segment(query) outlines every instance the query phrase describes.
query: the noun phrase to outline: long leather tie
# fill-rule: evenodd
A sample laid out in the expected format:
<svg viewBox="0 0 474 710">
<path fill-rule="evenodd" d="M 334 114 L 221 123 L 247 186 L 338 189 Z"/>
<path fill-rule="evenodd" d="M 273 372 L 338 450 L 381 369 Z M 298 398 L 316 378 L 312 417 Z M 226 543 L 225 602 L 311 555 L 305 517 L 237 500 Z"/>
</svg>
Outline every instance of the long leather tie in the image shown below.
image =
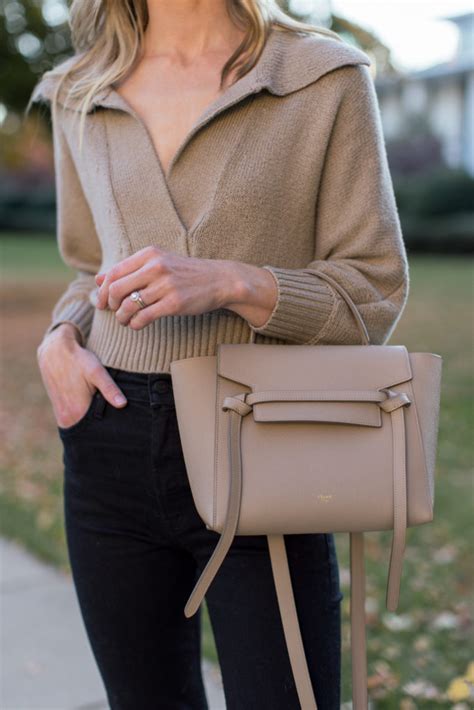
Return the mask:
<svg viewBox="0 0 474 710">
<path fill-rule="evenodd" d="M 184 610 L 186 617 L 192 616 L 198 609 L 208 589 L 227 554 L 237 530 L 240 512 L 242 489 L 241 432 L 242 418 L 252 411 L 253 401 L 273 401 L 283 393 L 276 390 L 263 393 L 244 393 L 224 398 L 223 409 L 229 412 L 228 443 L 230 471 L 230 483 L 226 519 L 219 542 L 194 587 Z M 376 402 L 385 411 L 391 413 L 393 448 L 393 483 L 394 529 L 389 567 L 386 601 L 387 609 L 395 611 L 398 605 L 407 523 L 406 450 L 404 406 L 411 404 L 407 394 L 385 389 L 385 397 L 381 391 L 353 392 L 351 397 L 344 391 L 344 398 Z M 276 592 L 294 680 L 302 710 L 318 710 L 304 649 L 291 581 L 284 535 L 270 533 L 267 537 Z M 365 617 L 365 587 L 364 532 L 350 532 L 351 595 L 351 642 L 353 710 L 367 710 L 368 704 L 367 683 L 367 663 Z M 341 399 L 341 392 L 325 391 L 323 399 Z M 319 397 L 314 391 L 308 391 L 307 398 Z M 285 392 L 286 396 L 291 397 L 291 393 Z"/>
</svg>

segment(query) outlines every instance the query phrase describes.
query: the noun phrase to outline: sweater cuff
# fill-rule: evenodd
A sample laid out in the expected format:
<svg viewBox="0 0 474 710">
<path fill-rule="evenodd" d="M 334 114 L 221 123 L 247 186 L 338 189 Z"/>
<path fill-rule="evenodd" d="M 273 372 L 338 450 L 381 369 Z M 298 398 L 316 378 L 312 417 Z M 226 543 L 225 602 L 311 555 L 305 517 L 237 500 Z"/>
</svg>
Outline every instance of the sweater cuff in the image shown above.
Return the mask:
<svg viewBox="0 0 474 710">
<path fill-rule="evenodd" d="M 330 317 L 337 300 L 335 293 L 325 282 L 314 274 L 300 269 L 290 269 L 266 265 L 262 266 L 273 274 L 278 290 L 277 301 L 272 312 L 266 322 L 257 328 L 249 323 L 250 328 L 255 332 L 270 337 L 280 338 L 293 341 L 300 344 L 316 341 Z"/>
<path fill-rule="evenodd" d="M 56 314 L 49 326 L 44 335 L 45 336 L 61 324 L 67 322 L 75 326 L 80 336 L 80 344 L 84 348 L 91 329 L 94 311 L 94 307 L 89 300 L 78 300 L 66 304 L 62 307 L 60 312 Z"/>
</svg>

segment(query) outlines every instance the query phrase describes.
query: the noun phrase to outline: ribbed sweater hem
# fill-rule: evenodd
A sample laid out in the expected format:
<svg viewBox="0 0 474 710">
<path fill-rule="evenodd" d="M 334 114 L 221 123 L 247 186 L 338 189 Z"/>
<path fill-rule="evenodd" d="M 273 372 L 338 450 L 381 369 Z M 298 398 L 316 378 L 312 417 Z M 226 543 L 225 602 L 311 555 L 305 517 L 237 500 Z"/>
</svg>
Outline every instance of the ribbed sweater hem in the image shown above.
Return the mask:
<svg viewBox="0 0 474 710">
<path fill-rule="evenodd" d="M 104 366 L 114 367 L 128 371 L 149 373 L 170 372 L 170 362 L 185 358 L 215 355 L 217 351 L 217 345 L 221 343 L 246 343 L 250 341 L 251 328 L 246 320 L 226 309 L 218 309 L 198 315 L 186 316 L 168 316 L 157 319 L 141 330 L 134 330 L 119 323 L 114 311 L 95 309 L 91 329 L 85 346 L 96 355 Z M 270 337 L 256 336 L 255 342 L 282 344 L 284 340 Z"/>
</svg>

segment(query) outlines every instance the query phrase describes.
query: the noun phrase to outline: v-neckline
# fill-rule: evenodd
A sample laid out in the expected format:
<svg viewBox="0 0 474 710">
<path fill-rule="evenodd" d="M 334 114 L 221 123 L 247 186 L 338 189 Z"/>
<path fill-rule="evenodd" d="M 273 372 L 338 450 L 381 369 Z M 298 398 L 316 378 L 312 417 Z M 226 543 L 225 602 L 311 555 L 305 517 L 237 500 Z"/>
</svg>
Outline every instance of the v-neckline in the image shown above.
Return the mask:
<svg viewBox="0 0 474 710">
<path fill-rule="evenodd" d="M 192 135 L 195 131 L 201 119 L 207 112 L 211 110 L 216 102 L 225 95 L 230 86 L 217 95 L 201 112 L 188 130 L 179 144 L 170 161 L 166 170 L 159 154 L 149 127 L 143 118 L 124 96 L 116 89 L 112 85 L 111 91 L 124 106 L 127 111 L 133 115 L 141 126 L 153 151 L 156 161 L 166 185 L 169 185 L 171 172 L 179 156 Z"/>
<path fill-rule="evenodd" d="M 169 192 L 170 178 L 172 170 L 179 156 L 190 139 L 192 134 L 196 131 L 201 118 L 213 107 L 214 103 L 226 93 L 227 89 L 217 96 L 201 113 L 185 135 L 171 159 L 166 170 L 165 169 L 148 126 L 142 117 L 123 95 L 118 92 L 114 87 L 110 87 L 110 93 L 116 97 L 119 103 L 123 103 L 123 108 L 136 119 L 144 133 L 151 148 L 162 178 Z"/>
<path fill-rule="evenodd" d="M 256 64 L 242 77 L 226 88 L 204 109 L 184 137 L 170 162 L 166 173 L 147 125 L 140 115 L 122 95 L 110 84 L 95 99 L 94 106 L 118 110 L 133 118 L 134 126 L 140 134 L 137 138 L 141 146 L 137 153 L 145 155 L 148 162 L 148 155 L 152 156 L 154 163 L 152 170 L 153 180 L 156 176 L 156 189 L 163 194 L 165 211 L 169 220 L 168 224 L 179 232 L 179 237 L 188 253 L 190 240 L 195 230 L 203 221 L 188 226 L 184 222 L 173 194 L 172 185 L 173 171 L 180 157 L 195 134 L 222 112 L 266 88 L 271 89 L 271 82 L 273 75 L 272 67 L 275 61 L 275 53 L 279 57 L 282 53 L 279 43 L 282 33 L 272 28 Z M 123 176 L 116 176 L 116 180 L 121 180 Z"/>
<path fill-rule="evenodd" d="M 144 135 L 148 145 L 156 163 L 158 174 L 163 187 L 167 202 L 173 217 L 186 239 L 190 236 L 191 229 L 184 222 L 178 209 L 171 187 L 171 172 L 179 157 L 195 133 L 209 120 L 211 115 L 216 111 L 216 104 L 225 97 L 227 93 L 234 85 L 232 85 L 224 91 L 206 107 L 191 127 L 178 147 L 171 160 L 168 167 L 168 171 L 165 171 L 148 126 L 138 113 L 125 98 L 112 87 L 110 87 L 110 95 L 115 102 L 115 106 L 132 116 L 135 120 L 138 127 Z M 233 103 L 240 101 L 242 97 L 232 102 Z"/>
<path fill-rule="evenodd" d="M 259 92 L 262 87 L 261 79 L 264 74 L 263 67 L 264 60 L 270 51 L 270 43 L 278 41 L 279 33 L 272 28 L 267 38 L 266 43 L 257 62 L 249 72 L 219 93 L 203 110 L 187 132 L 170 160 L 167 170 L 165 170 L 148 126 L 142 117 L 123 95 L 112 85 L 107 88 L 106 92 L 112 100 L 112 105 L 121 109 L 133 116 L 140 126 L 151 148 L 161 176 L 171 200 L 172 196 L 170 186 L 171 175 L 177 161 L 192 138 L 198 131 L 202 127 L 217 114 L 242 100 L 247 96 Z"/>
</svg>

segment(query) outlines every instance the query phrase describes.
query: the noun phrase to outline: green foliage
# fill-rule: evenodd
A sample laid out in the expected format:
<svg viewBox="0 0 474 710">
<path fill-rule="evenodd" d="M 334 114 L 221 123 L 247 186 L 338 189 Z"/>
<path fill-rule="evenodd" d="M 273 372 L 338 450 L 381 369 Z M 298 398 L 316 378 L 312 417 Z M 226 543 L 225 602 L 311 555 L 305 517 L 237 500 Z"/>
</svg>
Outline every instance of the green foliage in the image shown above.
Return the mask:
<svg viewBox="0 0 474 710">
<path fill-rule="evenodd" d="M 27 103 L 33 88 L 41 74 L 70 55 L 72 51 L 69 28 L 66 22 L 66 3 L 58 0 L 54 8 L 41 0 L 0 0 L 0 101 L 10 110 L 22 111 Z M 61 13 L 61 6 L 65 9 Z"/>
<path fill-rule="evenodd" d="M 4 232 L 10 231 L 29 230 L 54 231 L 56 222 L 56 205 L 54 184 L 37 184 L 33 187 L 17 187 L 5 179 L 0 185 L 0 229 Z"/>
<path fill-rule="evenodd" d="M 444 215 L 472 211 L 474 204 L 474 178 L 462 169 L 452 169 L 444 167 L 440 167 L 425 174 L 394 179 L 397 202 L 401 212 L 422 217 Z"/>
<path fill-rule="evenodd" d="M 405 243 L 410 252 L 420 251 L 444 253 L 472 253 L 474 249 L 474 179 L 464 170 L 441 167 L 434 170 L 417 175 L 398 177 L 394 178 L 394 187 Z"/>
<path fill-rule="evenodd" d="M 419 252 L 453 254 L 472 254 L 474 250 L 474 211 L 430 217 L 419 217 L 412 215 L 401 215 L 402 228 L 405 244 L 409 253 Z"/>
</svg>

